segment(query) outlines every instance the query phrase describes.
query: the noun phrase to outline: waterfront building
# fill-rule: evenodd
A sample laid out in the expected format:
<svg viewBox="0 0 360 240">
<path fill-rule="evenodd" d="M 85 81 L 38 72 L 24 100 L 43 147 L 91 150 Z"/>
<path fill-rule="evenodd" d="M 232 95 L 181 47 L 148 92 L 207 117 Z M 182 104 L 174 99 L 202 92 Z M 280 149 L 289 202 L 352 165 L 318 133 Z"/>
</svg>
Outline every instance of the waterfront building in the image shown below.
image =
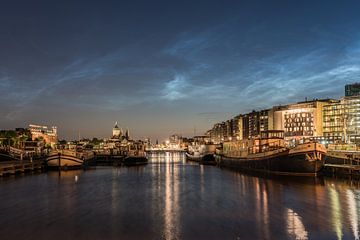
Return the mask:
<svg viewBox="0 0 360 240">
<path fill-rule="evenodd" d="M 271 130 L 273 130 L 274 123 L 273 122 L 273 116 L 274 114 L 273 109 L 263 109 L 265 110 L 255 111 L 255 110 L 242 116 L 242 121 L 241 126 L 242 130 L 242 134 L 243 135 L 238 138 L 239 140 L 253 138 L 259 137 L 261 132 Z"/>
<path fill-rule="evenodd" d="M 51 145 L 52 148 L 58 142 L 57 127 L 55 126 L 50 127 L 38 125 L 30 124 L 29 127 L 30 134 L 33 141 L 41 139 L 47 144 Z"/>
<path fill-rule="evenodd" d="M 355 143 L 359 146 L 360 142 L 360 95 L 356 96 L 354 96 L 344 97 L 342 100 L 344 107 L 345 130 L 346 134 L 345 136 L 347 141 L 351 143 Z"/>
<path fill-rule="evenodd" d="M 360 95 L 355 96 L 345 96 L 340 100 L 329 104 L 324 106 L 323 113 L 324 123 L 323 127 L 324 135 L 325 140 L 329 143 L 355 143 L 359 146 L 360 142 Z"/>
<path fill-rule="evenodd" d="M 244 116 L 241 114 L 236 117 L 237 121 L 237 128 L 235 134 L 235 138 L 238 140 L 243 140 L 243 131 L 244 127 L 243 120 Z"/>
<path fill-rule="evenodd" d="M 132 143 L 133 142 L 130 137 L 129 129 L 126 130 L 124 134 L 123 129 L 119 127 L 118 122 L 115 122 L 115 124 L 112 130 L 112 137 L 109 139 L 105 139 L 104 143 L 101 147 L 105 150 L 110 150 L 112 154 L 121 154 L 129 151 L 129 147 Z"/>
<path fill-rule="evenodd" d="M 323 113 L 324 122 L 323 125 L 324 137 L 327 143 L 354 143 L 360 146 L 360 83 L 356 83 L 352 84 L 345 85 L 345 96 L 339 100 L 328 104 L 329 105 L 324 106 Z"/>
<path fill-rule="evenodd" d="M 323 107 L 323 132 L 324 140 L 328 143 L 336 143 L 341 141 L 345 141 L 344 136 L 345 138 L 344 129 L 344 119 L 345 121 L 344 114 L 344 104 L 339 100 L 328 104 Z"/>
<path fill-rule="evenodd" d="M 210 138 L 212 142 L 217 143 L 224 141 L 226 134 L 226 126 L 225 122 L 220 122 L 222 123 L 216 123 L 210 131 L 208 135 L 210 135 Z"/>
<path fill-rule="evenodd" d="M 249 124 L 249 114 L 244 114 L 242 117 L 242 131 L 241 131 L 238 133 L 243 135 L 239 138 L 242 139 L 248 139 L 250 135 L 249 132 L 250 127 Z"/>
<path fill-rule="evenodd" d="M 270 130 L 280 130 L 284 131 L 285 140 L 296 141 L 302 140 L 308 138 L 327 144 L 343 142 L 360 144 L 360 83 L 345 85 L 345 96 L 339 100 L 331 99 L 315 99 L 282 106 L 275 106 L 270 109 L 255 111 L 244 114 L 240 114 L 229 120 L 220 123 L 216 123 L 207 133 L 215 144 L 216 143 L 232 140 L 244 140 L 258 137 L 262 132 Z"/>
<path fill-rule="evenodd" d="M 240 114 L 229 120 L 220 123 L 216 123 L 207 133 L 210 138 L 212 142 L 217 143 L 227 141 L 248 139 L 258 137 L 262 131 L 273 130 L 274 123 L 273 122 L 273 109 L 264 109 L 266 110 L 255 111 L 245 114 Z"/>
<path fill-rule="evenodd" d="M 306 138 L 318 137 L 323 135 L 323 107 L 328 104 L 335 101 L 331 99 L 313 99 L 315 100 L 300 102 L 283 106 L 276 106 L 273 108 L 274 114 L 274 130 L 283 130 L 284 132 L 285 140 L 298 140 Z"/>
<path fill-rule="evenodd" d="M 224 139 L 229 140 L 231 140 L 233 136 L 233 121 L 235 120 L 231 119 L 229 121 L 228 119 L 225 123 L 226 127 L 224 137 Z"/>
<path fill-rule="evenodd" d="M 233 139 L 240 139 L 240 135 L 241 135 L 242 138 L 242 134 L 240 134 L 240 129 L 241 128 L 242 130 L 242 122 L 240 125 L 240 121 L 242 121 L 242 119 L 241 115 L 239 115 L 235 116 L 232 120 L 232 130 L 231 135 Z"/>
<path fill-rule="evenodd" d="M 266 110 L 261 110 L 259 114 L 259 130 L 260 132 L 272 130 L 274 129 L 274 121 L 273 123 L 274 117 L 273 119 L 274 114 L 274 110 L 272 109 L 264 109 Z"/>
<path fill-rule="evenodd" d="M 250 113 L 248 113 L 248 119 L 249 123 L 248 124 L 249 128 L 248 133 L 249 133 L 248 138 L 253 138 L 260 135 L 260 112 L 258 111 L 253 111 Z"/>
</svg>

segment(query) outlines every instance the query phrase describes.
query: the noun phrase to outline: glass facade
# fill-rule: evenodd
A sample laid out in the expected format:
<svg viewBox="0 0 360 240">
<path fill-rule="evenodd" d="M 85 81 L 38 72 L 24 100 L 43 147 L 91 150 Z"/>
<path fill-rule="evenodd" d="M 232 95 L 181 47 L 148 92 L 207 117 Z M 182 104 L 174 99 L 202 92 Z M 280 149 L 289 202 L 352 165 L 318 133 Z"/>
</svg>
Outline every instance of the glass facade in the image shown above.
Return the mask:
<svg viewBox="0 0 360 240">
<path fill-rule="evenodd" d="M 359 143 L 360 141 L 360 136 L 359 138 L 360 130 L 360 96 L 356 96 L 352 97 L 346 97 L 342 100 L 344 105 L 345 120 L 346 126 L 345 124 L 345 128 L 347 135 L 348 141 L 352 142 L 353 143 Z"/>
<path fill-rule="evenodd" d="M 354 84 L 349 84 L 345 86 L 345 96 L 347 97 L 351 96 L 355 96 L 360 95 L 360 83 L 356 83 Z"/>
<path fill-rule="evenodd" d="M 336 103 L 332 103 L 323 107 L 323 127 L 324 137 L 335 140 L 337 139 L 349 143 L 360 143 L 360 96 L 355 96 L 351 97 L 345 97 Z"/>
<path fill-rule="evenodd" d="M 343 137 L 344 119 L 344 106 L 340 101 L 338 102 L 327 105 L 323 107 L 323 132 L 325 137 Z"/>
</svg>

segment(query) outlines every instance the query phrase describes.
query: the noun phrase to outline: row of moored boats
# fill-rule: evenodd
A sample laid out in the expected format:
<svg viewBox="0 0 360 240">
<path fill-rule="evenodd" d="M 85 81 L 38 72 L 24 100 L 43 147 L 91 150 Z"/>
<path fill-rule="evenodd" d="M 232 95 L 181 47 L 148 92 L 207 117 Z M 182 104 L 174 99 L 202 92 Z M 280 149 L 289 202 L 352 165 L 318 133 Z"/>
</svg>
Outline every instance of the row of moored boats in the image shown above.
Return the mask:
<svg viewBox="0 0 360 240">
<path fill-rule="evenodd" d="M 336 164 L 354 164 L 359 165 L 360 161 L 360 151 L 356 151 L 356 148 L 351 151 L 347 150 L 343 150 L 344 147 L 336 149 L 336 147 L 328 148 L 318 142 L 302 141 L 297 143 L 284 141 L 284 131 L 271 130 L 262 132 L 259 138 L 225 142 L 221 144 L 201 143 L 199 144 L 195 143 L 188 147 L 187 158 L 189 160 L 195 161 L 206 164 L 212 163 L 220 166 L 246 170 L 252 170 L 283 175 L 298 175 L 302 176 L 317 175 L 322 169 L 325 163 Z"/>
</svg>

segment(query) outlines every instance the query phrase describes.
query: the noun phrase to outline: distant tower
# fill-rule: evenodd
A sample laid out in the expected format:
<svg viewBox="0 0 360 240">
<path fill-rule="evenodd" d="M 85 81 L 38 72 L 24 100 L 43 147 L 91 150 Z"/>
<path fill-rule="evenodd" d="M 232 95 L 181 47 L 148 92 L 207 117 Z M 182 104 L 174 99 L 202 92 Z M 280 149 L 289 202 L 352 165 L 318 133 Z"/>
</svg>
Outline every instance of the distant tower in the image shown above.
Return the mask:
<svg viewBox="0 0 360 240">
<path fill-rule="evenodd" d="M 113 128 L 112 133 L 113 137 L 119 138 L 121 135 L 121 131 L 119 127 L 118 126 L 118 122 L 116 122 L 114 127 Z"/>
<path fill-rule="evenodd" d="M 129 133 L 129 129 L 127 129 L 125 133 L 125 137 L 128 141 L 130 137 Z"/>
</svg>

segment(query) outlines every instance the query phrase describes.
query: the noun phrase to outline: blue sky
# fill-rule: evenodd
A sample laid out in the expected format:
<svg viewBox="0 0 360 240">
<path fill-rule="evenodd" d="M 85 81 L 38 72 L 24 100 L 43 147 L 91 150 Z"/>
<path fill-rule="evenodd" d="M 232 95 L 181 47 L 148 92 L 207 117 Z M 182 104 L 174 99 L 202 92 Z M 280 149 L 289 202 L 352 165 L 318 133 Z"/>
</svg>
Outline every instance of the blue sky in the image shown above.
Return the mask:
<svg viewBox="0 0 360 240">
<path fill-rule="evenodd" d="M 168 1 L 30 1 L 13 1 L 3 0 L 0 12 L 0 128 L 7 129 L 24 126 L 30 123 L 57 125 L 62 138 L 75 138 L 79 131 L 83 137 L 108 137 L 115 120 L 124 128 L 128 128 L 135 138 L 164 139 L 172 133 L 179 133 L 185 136 L 202 133 L 215 123 L 229 118 L 239 113 L 302 100 L 306 98 L 340 98 L 343 94 L 345 84 L 360 81 L 360 2 L 356 1 Z"/>
</svg>

